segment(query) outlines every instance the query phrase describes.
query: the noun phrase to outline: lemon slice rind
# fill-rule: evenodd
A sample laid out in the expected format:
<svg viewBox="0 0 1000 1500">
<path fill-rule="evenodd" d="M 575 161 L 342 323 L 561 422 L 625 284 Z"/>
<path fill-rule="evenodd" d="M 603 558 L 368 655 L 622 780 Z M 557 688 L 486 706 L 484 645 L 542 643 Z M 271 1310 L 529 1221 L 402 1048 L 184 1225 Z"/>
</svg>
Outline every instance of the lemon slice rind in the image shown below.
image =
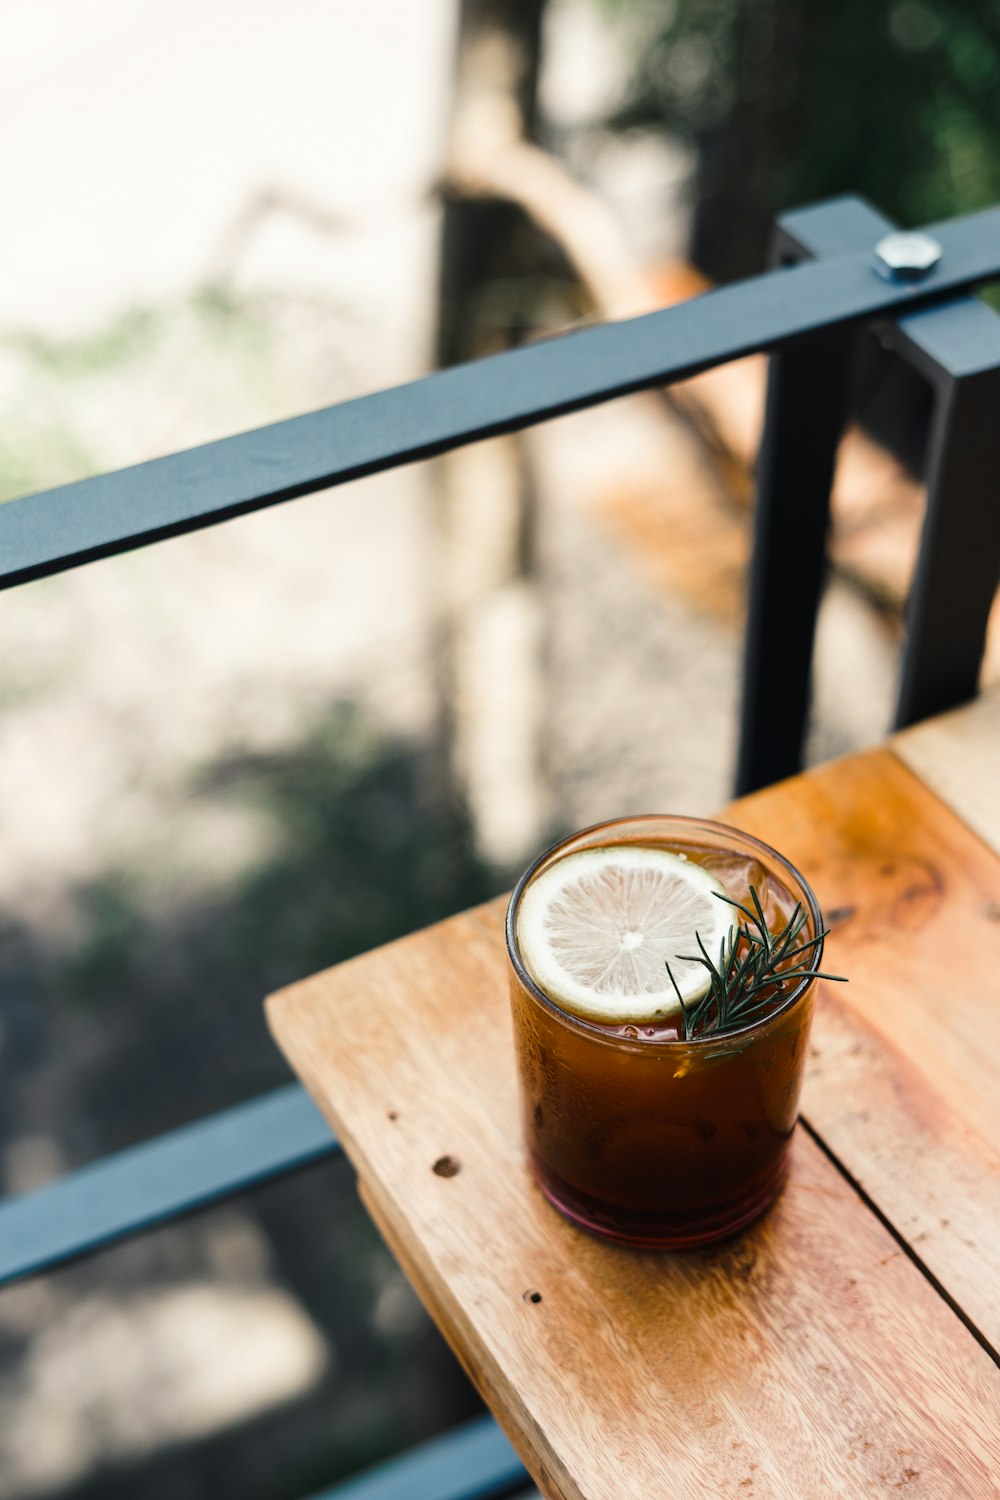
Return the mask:
<svg viewBox="0 0 1000 1500">
<path fill-rule="evenodd" d="M 661 1021 L 678 1014 L 681 1007 L 666 970 L 668 960 L 686 1006 L 695 1003 L 707 993 L 710 981 L 706 967 L 679 957 L 697 953 L 697 933 L 715 963 L 730 951 L 735 933 L 732 908 L 717 898 L 726 892 L 718 879 L 698 864 L 670 851 L 641 845 L 622 845 L 580 850 L 552 863 L 526 886 L 517 909 L 516 930 L 522 961 L 536 984 L 558 1006 L 584 1018 L 608 1024 Z"/>
</svg>

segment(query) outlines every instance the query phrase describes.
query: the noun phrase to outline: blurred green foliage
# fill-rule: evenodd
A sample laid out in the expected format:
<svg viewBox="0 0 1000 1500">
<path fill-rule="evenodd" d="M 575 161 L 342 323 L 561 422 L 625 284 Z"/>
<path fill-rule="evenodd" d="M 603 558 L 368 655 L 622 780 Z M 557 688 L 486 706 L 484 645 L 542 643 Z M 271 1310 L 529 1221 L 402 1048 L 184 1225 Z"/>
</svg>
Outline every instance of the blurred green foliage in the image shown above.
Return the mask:
<svg viewBox="0 0 1000 1500">
<path fill-rule="evenodd" d="M 843 192 L 859 192 L 905 227 L 933 221 L 1000 202 L 1000 0 L 683 0 L 606 0 L 641 37 L 628 100 L 615 122 L 619 127 L 654 125 L 691 140 L 698 153 L 693 257 L 714 277 L 722 279 L 755 271 L 761 265 L 770 222 L 781 209 Z"/>
</svg>

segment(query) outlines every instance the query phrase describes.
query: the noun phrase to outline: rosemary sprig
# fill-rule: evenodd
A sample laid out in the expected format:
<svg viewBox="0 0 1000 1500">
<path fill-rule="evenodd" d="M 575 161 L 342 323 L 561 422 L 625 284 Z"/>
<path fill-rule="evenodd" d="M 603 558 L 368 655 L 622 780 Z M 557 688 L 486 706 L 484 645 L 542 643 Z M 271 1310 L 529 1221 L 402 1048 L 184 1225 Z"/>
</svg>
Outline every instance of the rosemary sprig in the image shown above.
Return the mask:
<svg viewBox="0 0 1000 1500">
<path fill-rule="evenodd" d="M 805 955 L 811 953 L 827 934 L 828 929 L 803 942 L 795 943 L 807 923 L 807 913 L 802 903 L 797 903 L 788 923 L 776 936 L 769 931 L 758 894 L 751 884 L 750 897 L 752 909 L 723 894 L 714 893 L 738 911 L 745 920 L 737 924 L 735 942 L 721 941 L 717 963 L 709 954 L 698 932 L 694 933 L 699 954 L 676 956 L 680 959 L 701 964 L 709 972 L 710 982 L 706 994 L 694 1004 L 685 1003 L 668 961 L 665 967 L 681 1008 L 684 1041 L 738 1030 L 760 1018 L 799 980 L 808 976 L 844 983 L 844 977 L 811 972 Z M 779 967 L 797 959 L 787 968 Z"/>
</svg>

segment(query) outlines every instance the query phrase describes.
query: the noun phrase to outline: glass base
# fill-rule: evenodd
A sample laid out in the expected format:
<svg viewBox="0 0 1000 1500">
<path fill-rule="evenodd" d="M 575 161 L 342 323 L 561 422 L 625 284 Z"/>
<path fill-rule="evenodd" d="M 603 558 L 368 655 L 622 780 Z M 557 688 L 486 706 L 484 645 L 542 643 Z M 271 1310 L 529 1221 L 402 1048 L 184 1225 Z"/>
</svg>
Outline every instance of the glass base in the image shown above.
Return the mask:
<svg viewBox="0 0 1000 1500">
<path fill-rule="evenodd" d="M 728 1203 L 683 1214 L 650 1212 L 632 1214 L 625 1208 L 597 1204 L 592 1200 L 583 1205 L 579 1198 L 554 1182 L 537 1159 L 530 1159 L 533 1174 L 546 1199 L 566 1219 L 599 1238 L 632 1248 L 655 1250 L 678 1250 L 702 1247 L 734 1236 L 760 1217 L 773 1202 L 783 1187 L 788 1171 L 788 1151 L 787 1147 L 765 1180 L 756 1182 L 751 1191 Z"/>
</svg>

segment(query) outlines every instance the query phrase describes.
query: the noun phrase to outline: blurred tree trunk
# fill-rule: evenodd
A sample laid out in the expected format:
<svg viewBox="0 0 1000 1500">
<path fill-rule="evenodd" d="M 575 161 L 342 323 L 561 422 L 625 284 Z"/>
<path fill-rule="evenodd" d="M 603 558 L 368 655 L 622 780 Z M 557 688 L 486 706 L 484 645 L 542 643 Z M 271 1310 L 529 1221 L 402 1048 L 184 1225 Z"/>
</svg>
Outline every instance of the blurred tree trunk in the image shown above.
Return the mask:
<svg viewBox="0 0 1000 1500">
<path fill-rule="evenodd" d="M 693 220 L 692 259 L 717 282 L 758 273 L 765 264 L 774 218 L 794 200 L 805 201 L 795 185 L 808 169 L 799 161 L 810 130 L 808 86 L 829 42 L 829 4 L 805 6 L 798 0 L 738 0 L 731 29 L 731 71 L 732 107 L 717 128 L 700 133 L 697 202 Z M 923 377 L 879 345 L 878 339 L 866 333 L 859 336 L 851 411 L 866 431 L 916 473 L 922 471 L 929 410 L 929 389 Z M 855 180 L 843 180 L 842 191 L 856 190 Z M 836 132 L 839 122 L 831 118 L 828 129 Z"/>
<path fill-rule="evenodd" d="M 810 31 L 808 9 L 797 0 L 738 0 L 731 28 L 731 75 L 732 107 L 715 128 L 704 128 L 698 135 L 699 162 L 691 257 L 714 281 L 725 281 L 756 273 L 764 264 L 773 217 L 784 204 L 783 190 L 790 156 L 802 134 L 801 79 Z"/>
<path fill-rule="evenodd" d="M 483 328 L 483 296 L 490 284 L 530 270 L 538 257 L 538 241 L 519 209 L 498 201 L 472 201 L 446 189 L 441 261 L 438 363 L 444 366 L 479 356 L 502 343 L 495 331 Z M 516 115 L 521 134 L 532 140 L 536 134 L 542 22 L 545 0 L 462 0 L 460 7 L 453 130 L 475 128 L 476 114 L 506 110 Z M 516 342 L 516 329 L 511 327 L 508 343 Z"/>
<path fill-rule="evenodd" d="M 440 653 L 444 678 L 441 731 L 447 765 L 471 815 L 478 853 L 494 867 L 510 868 L 521 862 L 542 834 L 543 816 L 540 774 L 540 605 L 531 581 L 534 551 L 533 491 L 524 442 L 516 435 L 477 444 L 446 456 L 439 464 L 438 532 L 441 616 Z M 529 322 L 525 285 L 538 271 L 547 246 L 521 209 L 497 199 L 462 197 L 446 184 L 439 303 L 438 363 L 444 367 L 518 344 Z M 464 0 L 461 4 L 452 150 L 484 148 L 501 132 L 531 139 L 535 133 L 544 0 Z"/>
</svg>

